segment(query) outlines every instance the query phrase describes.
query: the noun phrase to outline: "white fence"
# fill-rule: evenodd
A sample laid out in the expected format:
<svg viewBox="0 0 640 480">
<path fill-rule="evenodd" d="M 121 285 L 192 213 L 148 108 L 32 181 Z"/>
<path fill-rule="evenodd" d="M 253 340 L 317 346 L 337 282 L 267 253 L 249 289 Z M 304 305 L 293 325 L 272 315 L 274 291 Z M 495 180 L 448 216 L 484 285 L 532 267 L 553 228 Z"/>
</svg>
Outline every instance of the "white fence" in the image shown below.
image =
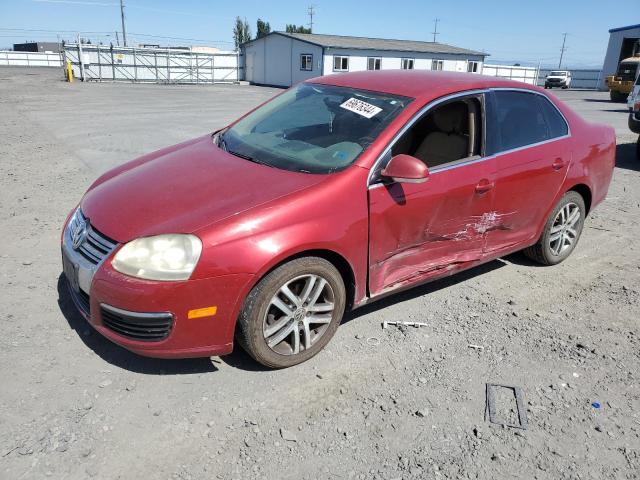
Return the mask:
<svg viewBox="0 0 640 480">
<path fill-rule="evenodd" d="M 239 52 L 198 53 L 187 50 L 121 47 L 80 44 L 66 44 L 64 48 L 64 62 L 70 61 L 76 77 L 85 81 L 115 81 L 188 84 L 236 82 L 242 79 Z"/>
<path fill-rule="evenodd" d="M 535 85 L 538 83 L 539 73 L 538 69 L 534 67 L 513 66 L 486 64 L 483 65 L 482 74 L 492 76 L 509 79 Z"/>
<path fill-rule="evenodd" d="M 540 69 L 533 67 L 484 64 L 482 74 L 519 81 L 533 85 L 544 86 L 546 76 L 553 70 L 551 69 Z M 592 69 L 569 69 L 572 75 L 571 88 L 584 89 L 597 89 L 601 78 L 602 70 Z"/>
<path fill-rule="evenodd" d="M 598 89 L 599 87 L 602 71 L 597 69 L 569 69 L 572 75 L 571 88 L 584 89 Z M 544 86 L 545 77 L 553 70 L 550 69 L 541 69 L 538 82 L 538 86 Z"/>
<path fill-rule="evenodd" d="M 0 66 L 21 66 L 54 67 L 62 67 L 61 56 L 59 53 L 43 52 L 31 52 L 9 51 L 0 51 Z"/>
</svg>

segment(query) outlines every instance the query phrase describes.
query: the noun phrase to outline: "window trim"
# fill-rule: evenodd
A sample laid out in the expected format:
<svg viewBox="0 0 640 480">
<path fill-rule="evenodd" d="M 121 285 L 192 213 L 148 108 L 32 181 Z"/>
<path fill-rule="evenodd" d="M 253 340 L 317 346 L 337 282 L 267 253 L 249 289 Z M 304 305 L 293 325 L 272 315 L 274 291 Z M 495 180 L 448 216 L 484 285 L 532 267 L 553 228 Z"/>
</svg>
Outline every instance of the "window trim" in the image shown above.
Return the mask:
<svg viewBox="0 0 640 480">
<path fill-rule="evenodd" d="M 401 60 L 401 69 L 406 70 L 414 70 L 415 68 L 415 58 L 407 57 L 402 57 Z M 406 61 L 410 61 L 411 63 L 411 68 L 405 68 L 404 69 L 403 64 Z"/>
<path fill-rule="evenodd" d="M 313 71 L 313 54 L 309 53 L 301 53 L 300 56 L 300 71 Z M 303 68 L 303 63 L 302 61 L 303 57 L 310 57 L 310 68 Z"/>
<path fill-rule="evenodd" d="M 492 159 L 502 155 L 512 153 L 516 151 L 562 140 L 572 136 L 570 125 L 562 111 L 543 93 L 524 88 L 508 87 L 491 87 L 484 89 L 477 89 L 458 92 L 433 100 L 418 110 L 393 137 L 374 161 L 367 177 L 367 189 L 382 187 L 384 183 L 380 181 L 372 182 L 373 177 L 386 155 L 390 154 L 393 146 L 408 129 L 425 114 L 431 109 L 450 100 L 470 96 L 484 95 L 484 104 L 486 105 L 488 95 L 495 91 L 515 91 L 535 94 L 543 97 L 552 104 L 554 108 L 558 111 L 567 125 L 567 135 L 551 139 L 506 151 L 495 152 L 487 156 L 469 157 L 467 161 L 461 160 L 429 169 L 430 174 L 434 174 Z M 487 118 L 483 104 L 483 145 L 486 149 L 487 133 Z"/>
<path fill-rule="evenodd" d="M 368 58 L 367 56 L 367 71 L 373 71 L 382 70 L 381 65 L 382 57 L 369 56 Z M 379 61 L 380 65 L 380 68 L 376 69 L 369 69 L 369 60 L 374 60 L 374 68 L 375 66 L 376 61 Z"/>
<path fill-rule="evenodd" d="M 334 55 L 333 58 L 333 71 L 336 72 L 347 72 L 349 71 L 350 63 L 350 56 L 348 55 Z M 335 66 L 336 58 L 347 59 L 347 68 L 345 69 L 336 69 Z"/>
</svg>

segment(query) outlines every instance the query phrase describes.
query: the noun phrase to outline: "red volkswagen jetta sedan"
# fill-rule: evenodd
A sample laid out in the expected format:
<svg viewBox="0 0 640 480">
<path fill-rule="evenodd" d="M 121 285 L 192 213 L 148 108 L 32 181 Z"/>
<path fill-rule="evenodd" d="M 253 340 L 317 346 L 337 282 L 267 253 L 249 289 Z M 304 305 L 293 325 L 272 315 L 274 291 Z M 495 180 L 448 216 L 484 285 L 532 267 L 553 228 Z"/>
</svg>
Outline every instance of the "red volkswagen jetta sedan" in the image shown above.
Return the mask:
<svg viewBox="0 0 640 480">
<path fill-rule="evenodd" d="M 90 188 L 66 222 L 62 236 L 63 267 L 76 307 L 95 329 L 110 340 L 136 353 L 156 357 L 187 357 L 221 355 L 232 351 L 235 338 L 257 361 L 269 367 L 287 367 L 309 359 L 328 343 L 346 311 L 395 292 L 463 270 L 519 250 L 546 266 L 562 262 L 577 245 L 587 213 L 605 198 L 614 168 L 615 140 L 613 128 L 587 123 L 558 100 L 537 87 L 478 75 L 422 71 L 375 71 L 315 78 L 289 89 L 221 131 L 149 154 L 104 174 Z"/>
</svg>

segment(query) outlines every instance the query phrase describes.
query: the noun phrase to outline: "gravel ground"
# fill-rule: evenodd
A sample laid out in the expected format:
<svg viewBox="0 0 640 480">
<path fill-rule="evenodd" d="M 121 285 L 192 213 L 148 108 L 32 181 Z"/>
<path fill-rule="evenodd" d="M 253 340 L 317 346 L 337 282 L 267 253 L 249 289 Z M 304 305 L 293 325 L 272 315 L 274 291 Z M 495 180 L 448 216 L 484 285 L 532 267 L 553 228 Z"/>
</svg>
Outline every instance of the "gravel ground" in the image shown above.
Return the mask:
<svg viewBox="0 0 640 480">
<path fill-rule="evenodd" d="M 59 237 L 62 221 L 93 179 L 103 171 L 147 151 L 211 131 L 273 95 L 278 90 L 245 86 L 169 86 L 62 83 L 57 70 L 4 68 L 0 70 L 0 267 L 0 318 L 3 329 L 0 344 L 0 478 L 199 478 L 359 479 L 477 478 L 568 479 L 640 478 L 640 259 L 637 239 L 640 235 L 640 162 L 634 159 L 635 138 L 627 129 L 624 105 L 607 102 L 607 93 L 562 91 L 556 93 L 587 118 L 615 125 L 619 144 L 616 171 L 608 199 L 588 218 L 580 243 L 571 257 L 560 266 L 540 268 L 517 254 L 370 305 L 349 315 L 326 350 L 305 364 L 283 371 L 263 371 L 241 351 L 222 358 L 169 361 L 138 357 L 97 336 L 75 313 L 60 279 Z M 484 421 L 486 382 L 521 386 L 524 393 L 529 429 L 521 430 L 494 425 Z M 382 321 L 421 321 L 429 325 L 418 329 L 380 328 Z M 496 399 L 505 417 L 514 416 L 505 391 Z"/>
</svg>

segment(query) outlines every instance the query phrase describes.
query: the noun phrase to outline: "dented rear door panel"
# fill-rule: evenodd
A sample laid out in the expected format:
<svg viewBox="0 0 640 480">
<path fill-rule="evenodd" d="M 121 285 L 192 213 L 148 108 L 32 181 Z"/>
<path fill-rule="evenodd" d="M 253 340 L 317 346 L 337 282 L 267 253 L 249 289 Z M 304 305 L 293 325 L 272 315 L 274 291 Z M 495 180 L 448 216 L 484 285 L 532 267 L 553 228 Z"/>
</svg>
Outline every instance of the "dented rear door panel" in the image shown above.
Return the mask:
<svg viewBox="0 0 640 480">
<path fill-rule="evenodd" d="M 466 264 L 476 263 L 483 258 L 486 235 L 499 219 L 493 209 L 493 188 L 480 193 L 475 188 L 480 184 L 494 182 L 495 159 L 482 159 L 478 161 L 433 172 L 427 182 L 420 184 L 398 183 L 372 186 L 369 191 L 370 207 L 370 294 L 374 296 L 443 275 Z"/>
</svg>

